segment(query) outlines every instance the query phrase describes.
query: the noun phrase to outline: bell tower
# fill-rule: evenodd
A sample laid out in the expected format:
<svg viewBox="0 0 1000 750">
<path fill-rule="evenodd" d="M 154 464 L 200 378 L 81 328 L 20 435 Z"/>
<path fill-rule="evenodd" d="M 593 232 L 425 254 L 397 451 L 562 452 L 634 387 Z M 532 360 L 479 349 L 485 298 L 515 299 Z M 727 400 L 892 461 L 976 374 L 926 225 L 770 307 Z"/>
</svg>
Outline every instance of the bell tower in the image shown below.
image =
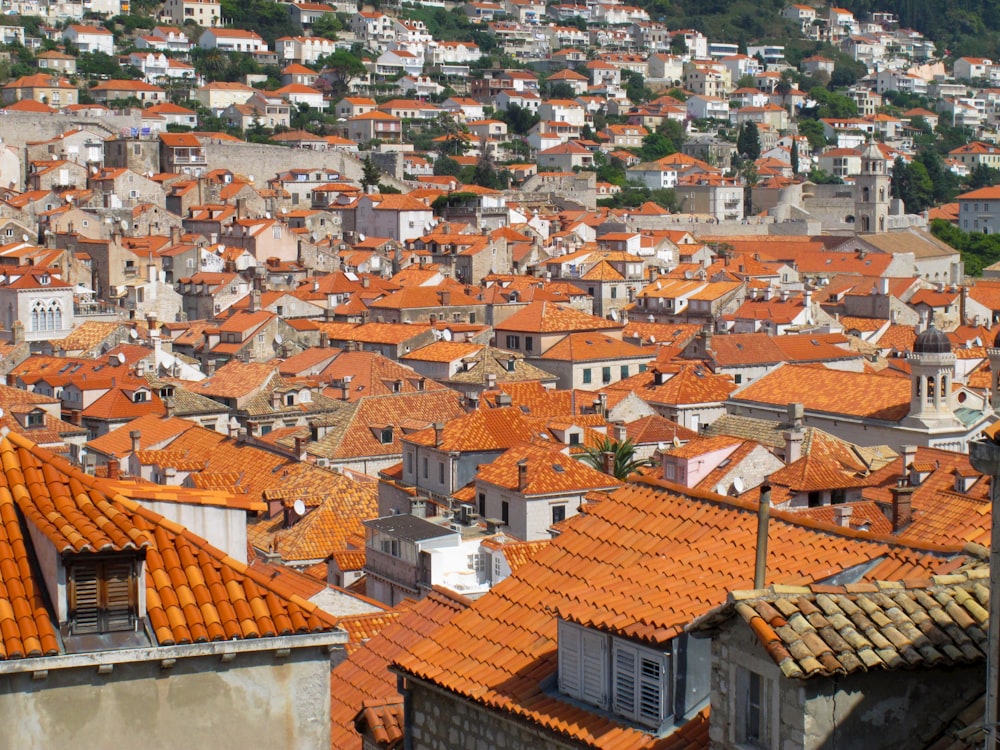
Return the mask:
<svg viewBox="0 0 1000 750">
<path fill-rule="evenodd" d="M 906 420 L 927 427 L 942 427 L 959 423 L 952 409 L 952 391 L 956 359 L 947 336 L 932 324 L 915 339 L 912 352 L 908 357 L 911 370 L 911 395 L 910 410 Z"/>
<path fill-rule="evenodd" d="M 887 226 L 891 203 L 890 188 L 890 178 L 887 172 L 885 158 L 875 143 L 869 142 L 862 153 L 861 173 L 855 179 L 854 195 L 855 201 L 855 232 L 864 234 L 886 232 Z"/>
</svg>

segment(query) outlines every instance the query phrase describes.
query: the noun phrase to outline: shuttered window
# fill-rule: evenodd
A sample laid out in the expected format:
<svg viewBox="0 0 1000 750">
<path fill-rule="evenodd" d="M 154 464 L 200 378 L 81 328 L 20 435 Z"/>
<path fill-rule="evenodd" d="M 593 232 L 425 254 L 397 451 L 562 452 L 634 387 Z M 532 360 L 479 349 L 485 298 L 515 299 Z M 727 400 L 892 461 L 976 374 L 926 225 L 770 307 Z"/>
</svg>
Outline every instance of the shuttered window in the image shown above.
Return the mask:
<svg viewBox="0 0 1000 750">
<path fill-rule="evenodd" d="M 559 686 L 561 692 L 600 708 L 606 708 L 608 704 L 608 674 L 607 670 L 608 650 L 608 636 L 564 621 L 560 621 L 558 633 L 559 673 Z"/>
<path fill-rule="evenodd" d="M 632 645 L 614 638 L 613 653 L 613 712 L 645 725 L 657 728 L 669 714 L 669 655 Z"/>
<path fill-rule="evenodd" d="M 69 619 L 73 635 L 101 633 L 115 631 L 134 630 L 137 618 L 138 598 L 137 565 L 133 559 L 74 562 L 69 565 Z"/>
</svg>

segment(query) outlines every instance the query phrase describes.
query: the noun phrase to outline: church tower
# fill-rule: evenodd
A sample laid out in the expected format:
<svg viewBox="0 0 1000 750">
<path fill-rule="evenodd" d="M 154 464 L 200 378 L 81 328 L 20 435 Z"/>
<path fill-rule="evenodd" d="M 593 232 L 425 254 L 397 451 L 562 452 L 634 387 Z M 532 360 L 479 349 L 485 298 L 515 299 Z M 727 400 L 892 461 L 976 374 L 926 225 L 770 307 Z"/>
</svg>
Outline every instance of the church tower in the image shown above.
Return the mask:
<svg viewBox="0 0 1000 750">
<path fill-rule="evenodd" d="M 855 231 L 864 234 L 886 232 L 891 203 L 890 186 L 890 178 L 887 172 L 885 159 L 875 142 L 870 142 L 865 148 L 862 154 L 861 173 L 855 179 L 854 195 L 855 201 Z"/>
<path fill-rule="evenodd" d="M 911 394 L 910 411 L 905 421 L 927 427 L 944 427 L 958 424 L 952 405 L 952 391 L 956 359 L 947 336 L 932 324 L 915 339 L 909 359 L 911 371 Z"/>
</svg>

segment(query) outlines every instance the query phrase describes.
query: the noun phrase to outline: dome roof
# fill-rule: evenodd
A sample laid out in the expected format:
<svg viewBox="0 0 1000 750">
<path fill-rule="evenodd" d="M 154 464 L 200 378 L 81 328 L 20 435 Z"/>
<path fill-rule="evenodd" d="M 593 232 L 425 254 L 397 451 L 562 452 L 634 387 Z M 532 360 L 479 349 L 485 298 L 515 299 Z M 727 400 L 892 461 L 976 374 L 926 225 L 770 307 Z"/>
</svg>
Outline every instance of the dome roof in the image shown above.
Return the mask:
<svg viewBox="0 0 1000 750">
<path fill-rule="evenodd" d="M 951 353 L 952 350 L 950 341 L 944 333 L 933 325 L 932 325 L 917 336 L 913 345 L 913 353 L 918 354 L 942 354 Z"/>
</svg>

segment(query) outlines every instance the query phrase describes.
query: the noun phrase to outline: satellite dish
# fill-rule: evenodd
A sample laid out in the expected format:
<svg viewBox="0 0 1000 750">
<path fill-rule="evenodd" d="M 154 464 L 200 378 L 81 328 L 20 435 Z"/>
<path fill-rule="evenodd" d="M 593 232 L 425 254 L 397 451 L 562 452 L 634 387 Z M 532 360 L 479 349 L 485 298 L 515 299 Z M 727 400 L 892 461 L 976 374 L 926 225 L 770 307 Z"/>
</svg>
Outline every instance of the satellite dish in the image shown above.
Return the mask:
<svg viewBox="0 0 1000 750">
<path fill-rule="evenodd" d="M 359 242 L 364 242 L 366 239 L 366 235 L 362 233 L 363 234 L 359 234 L 358 237 Z"/>
<path fill-rule="evenodd" d="M 283 339 L 282 335 L 280 333 L 276 334 L 274 340 L 276 344 L 280 345 L 283 343 Z"/>
<path fill-rule="evenodd" d="M 297 499 L 293 504 L 293 509 L 297 515 L 301 517 L 305 515 L 306 511 L 306 507 L 304 503 L 301 499 Z"/>
<path fill-rule="evenodd" d="M 254 182 L 255 178 L 253 174 L 249 174 L 251 175 L 248 175 L 248 181 L 252 183 Z"/>
<path fill-rule="evenodd" d="M 125 364 L 126 358 L 124 354 L 119 352 L 116 356 L 119 363 L 121 364 Z"/>
<path fill-rule="evenodd" d="M 442 333 L 442 339 L 449 342 L 453 340 L 453 335 L 450 329 L 445 329 Z"/>
<path fill-rule="evenodd" d="M 267 219 L 271 219 L 271 213 L 269 212 L 265 212 L 265 218 Z"/>
<path fill-rule="evenodd" d="M 26 234 L 22 234 L 21 238 L 22 240 L 22 242 L 28 242 L 29 240 L 29 236 Z"/>
<path fill-rule="evenodd" d="M 742 493 L 744 491 L 745 487 L 743 480 L 739 477 L 736 477 L 733 482 L 733 486 L 734 490 L 738 493 Z"/>
<path fill-rule="evenodd" d="M 610 317 L 612 321 L 618 321 L 619 316 L 617 310 L 611 310 L 610 313 Z"/>
<path fill-rule="evenodd" d="M 650 334 L 650 343 L 654 343 L 656 342 L 655 335 Z"/>
<path fill-rule="evenodd" d="M 442 336 L 442 333 L 436 329 L 432 329 L 432 334 L 434 339 L 436 340 L 440 340 Z"/>
<path fill-rule="evenodd" d="M 126 232 L 129 228 L 129 224 L 127 220 L 123 219 L 122 219 L 120 223 L 121 229 Z"/>
<path fill-rule="evenodd" d="M 133 339 L 134 339 L 138 338 L 138 334 L 136 330 L 134 329 L 129 329 L 129 337 Z"/>
<path fill-rule="evenodd" d="M 283 207 L 279 210 L 282 215 L 286 215 L 288 212 L 288 211 L 287 207 Z"/>
</svg>

